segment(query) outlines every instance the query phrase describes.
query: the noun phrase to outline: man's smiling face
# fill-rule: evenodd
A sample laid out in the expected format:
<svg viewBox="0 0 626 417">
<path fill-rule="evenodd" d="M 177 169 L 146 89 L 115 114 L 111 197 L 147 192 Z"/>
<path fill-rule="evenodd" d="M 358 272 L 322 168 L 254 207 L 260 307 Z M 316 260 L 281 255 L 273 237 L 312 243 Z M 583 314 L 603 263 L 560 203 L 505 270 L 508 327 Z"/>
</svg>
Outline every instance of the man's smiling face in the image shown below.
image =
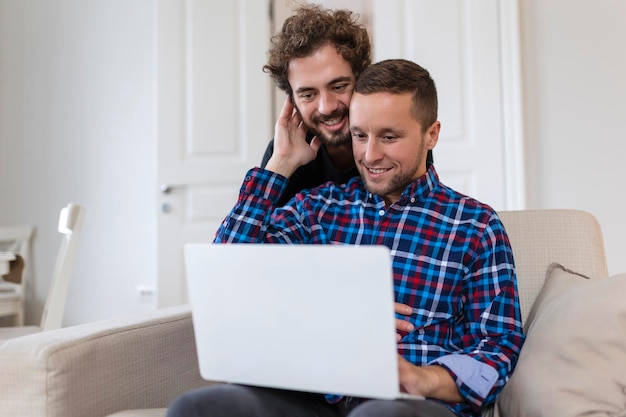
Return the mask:
<svg viewBox="0 0 626 417">
<path fill-rule="evenodd" d="M 350 143 L 349 119 L 349 106 L 354 87 L 355 81 L 351 66 L 337 51 L 333 45 L 328 44 L 320 48 L 310 55 L 305 57 L 292 59 L 289 64 L 288 75 L 289 83 L 293 93 L 293 102 L 304 123 L 327 147 L 345 145 Z"/>
<path fill-rule="evenodd" d="M 369 191 L 384 198 L 388 206 L 397 201 L 407 186 L 418 178 L 426 173 L 426 157 L 429 149 L 435 148 L 438 138 L 440 125 L 438 121 L 424 130 L 421 124 L 414 116 L 412 111 L 413 101 L 412 94 L 408 93 L 395 94 L 383 92 L 368 94 L 354 93 L 350 107 L 350 126 L 354 158 L 360 174 Z"/>
</svg>

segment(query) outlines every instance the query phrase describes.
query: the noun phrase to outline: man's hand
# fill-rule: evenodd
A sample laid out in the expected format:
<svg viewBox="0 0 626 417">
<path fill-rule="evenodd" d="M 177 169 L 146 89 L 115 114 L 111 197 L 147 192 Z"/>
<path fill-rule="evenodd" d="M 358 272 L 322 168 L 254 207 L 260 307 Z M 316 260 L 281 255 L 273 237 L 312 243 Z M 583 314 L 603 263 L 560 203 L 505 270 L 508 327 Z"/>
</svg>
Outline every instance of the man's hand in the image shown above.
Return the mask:
<svg viewBox="0 0 626 417">
<path fill-rule="evenodd" d="M 405 334 L 414 330 L 414 327 L 412 323 L 406 320 L 396 319 L 396 327 L 398 332 L 396 336 L 398 343 L 402 337 L 402 333 L 406 333 Z M 406 316 L 410 316 L 412 313 L 412 308 L 408 305 L 395 302 L 395 312 L 402 315 Z"/>
<path fill-rule="evenodd" d="M 416 395 L 439 399 L 447 402 L 454 403 L 463 402 L 464 400 L 460 394 L 454 380 L 448 371 L 443 367 L 438 365 L 420 366 L 413 365 L 399 354 L 398 358 L 400 387 L 401 391 Z"/>
<path fill-rule="evenodd" d="M 306 134 L 307 130 L 298 113 L 294 111 L 294 107 L 288 96 L 275 126 L 274 147 L 273 153 L 265 168 L 288 178 L 301 166 L 306 164 L 314 160 L 321 143 L 315 136 L 309 145 L 306 141 Z"/>
</svg>

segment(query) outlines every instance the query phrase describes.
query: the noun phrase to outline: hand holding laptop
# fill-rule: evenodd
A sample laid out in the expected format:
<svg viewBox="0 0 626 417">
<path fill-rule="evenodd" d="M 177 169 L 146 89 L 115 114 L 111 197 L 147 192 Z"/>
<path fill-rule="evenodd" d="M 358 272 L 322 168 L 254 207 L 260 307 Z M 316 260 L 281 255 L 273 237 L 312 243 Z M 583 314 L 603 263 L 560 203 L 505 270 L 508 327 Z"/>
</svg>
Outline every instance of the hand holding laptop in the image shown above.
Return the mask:
<svg viewBox="0 0 626 417">
<path fill-rule="evenodd" d="M 439 365 L 417 366 L 406 360 L 402 355 L 398 355 L 398 372 L 401 391 L 411 395 L 420 396 L 435 397 L 452 403 L 464 401 L 458 390 L 454 380 L 446 369 Z"/>
<path fill-rule="evenodd" d="M 447 370 L 438 365 L 420 366 L 416 366 L 405 359 L 402 355 L 398 355 L 398 371 L 399 383 L 401 392 L 416 396 L 433 396 L 433 389 L 437 389 L 438 394 L 450 402 L 461 402 L 463 399 L 458 392 L 455 381 L 451 377 Z M 414 325 L 407 320 L 396 318 L 396 340 L 399 342 L 404 334 L 414 330 Z M 396 315 L 411 316 L 413 309 L 408 305 L 395 302 L 394 307 Z"/>
</svg>

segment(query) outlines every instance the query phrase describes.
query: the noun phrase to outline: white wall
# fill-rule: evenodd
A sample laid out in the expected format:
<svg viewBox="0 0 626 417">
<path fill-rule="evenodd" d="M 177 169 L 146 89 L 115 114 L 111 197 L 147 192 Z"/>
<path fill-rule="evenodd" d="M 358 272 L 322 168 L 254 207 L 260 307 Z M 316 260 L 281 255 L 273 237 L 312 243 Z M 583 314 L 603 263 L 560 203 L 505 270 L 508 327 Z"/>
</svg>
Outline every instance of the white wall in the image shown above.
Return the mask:
<svg viewBox="0 0 626 417">
<path fill-rule="evenodd" d="M 154 112 L 153 27 L 154 6 L 152 0 L 0 0 L 0 223 L 33 223 L 38 227 L 33 249 L 34 263 L 27 322 L 38 323 L 60 241 L 56 228 L 59 210 L 69 201 L 78 202 L 87 208 L 85 225 L 68 297 L 65 324 L 74 324 L 146 309 L 135 292 L 138 284 L 155 285 L 155 235 L 156 209 Z"/>
<path fill-rule="evenodd" d="M 626 176 L 626 50 L 624 42 L 626 38 L 626 3 L 622 0 L 520 0 L 523 58 L 527 156 L 528 200 L 529 208 L 574 208 L 586 210 L 596 215 L 603 229 L 610 273 L 626 272 L 626 252 L 623 238 L 626 234 L 626 195 L 624 183 Z"/>
<path fill-rule="evenodd" d="M 150 0 L 0 0 L 0 223 L 33 223 L 39 228 L 34 244 L 34 286 L 29 298 L 28 322 L 38 322 L 60 239 L 55 229 L 59 209 L 71 199 L 88 207 L 85 230 L 68 299 L 66 324 L 75 324 L 152 308 L 139 302 L 136 285 L 155 285 L 156 251 L 155 247 L 157 206 L 153 32 L 154 3 Z M 622 192 L 626 169 L 623 159 L 626 152 L 626 63 L 622 39 L 626 39 L 626 2 L 619 0 L 520 0 L 521 4 L 529 208 L 579 207 L 597 215 L 605 232 L 610 271 L 626 271 L 622 239 L 626 232 L 623 209 L 626 205 L 626 193 Z"/>
</svg>

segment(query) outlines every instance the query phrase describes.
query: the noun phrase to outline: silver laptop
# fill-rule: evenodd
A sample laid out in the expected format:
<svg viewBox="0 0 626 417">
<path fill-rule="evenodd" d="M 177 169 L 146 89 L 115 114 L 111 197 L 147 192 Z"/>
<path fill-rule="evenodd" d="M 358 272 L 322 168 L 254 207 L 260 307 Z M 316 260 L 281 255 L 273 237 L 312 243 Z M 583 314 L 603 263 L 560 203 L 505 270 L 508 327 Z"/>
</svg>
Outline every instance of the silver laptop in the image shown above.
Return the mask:
<svg viewBox="0 0 626 417">
<path fill-rule="evenodd" d="M 382 246 L 311 245 L 247 244 L 186 244 L 184 253 L 190 301 L 201 375 L 209 380 L 302 391 L 387 399 L 409 397 L 399 391 L 392 271 L 389 249 Z"/>
</svg>

